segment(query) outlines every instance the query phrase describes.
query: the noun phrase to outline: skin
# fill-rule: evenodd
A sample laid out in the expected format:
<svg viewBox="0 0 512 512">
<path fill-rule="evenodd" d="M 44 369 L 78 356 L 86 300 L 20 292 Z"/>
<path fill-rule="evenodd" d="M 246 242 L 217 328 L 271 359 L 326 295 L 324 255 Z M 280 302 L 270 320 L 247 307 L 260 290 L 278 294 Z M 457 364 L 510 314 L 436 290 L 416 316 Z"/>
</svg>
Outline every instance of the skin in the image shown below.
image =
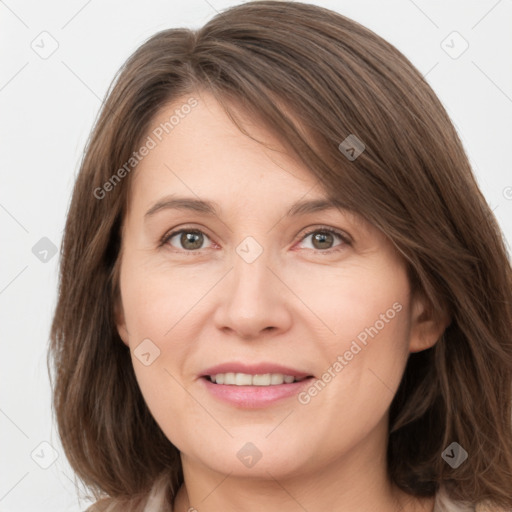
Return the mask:
<svg viewBox="0 0 512 512">
<path fill-rule="evenodd" d="M 430 319 L 422 297 L 412 296 L 404 263 L 383 233 L 355 215 L 334 208 L 289 218 L 284 215 L 294 202 L 326 197 L 315 178 L 300 162 L 285 153 L 269 149 L 241 133 L 210 94 L 197 92 L 198 105 L 141 161 L 133 177 L 128 211 L 123 225 L 119 301 L 116 312 L 117 329 L 124 343 L 130 347 L 135 374 L 149 409 L 166 436 L 181 452 L 185 481 L 176 498 L 174 510 L 225 511 L 380 511 L 432 511 L 433 499 L 414 499 L 397 490 L 388 479 L 385 461 L 388 431 L 388 410 L 403 373 L 409 353 L 432 347 L 445 327 Z M 300 369 L 318 378 L 349 349 L 353 340 L 397 302 L 402 308 L 308 404 L 300 404 L 295 395 L 261 409 L 246 409 L 223 403 L 209 393 L 198 375 L 209 366 L 227 361 L 274 362 Z M 219 203 L 218 215 L 164 208 L 145 219 L 145 213 L 158 201 L 171 194 L 210 200 Z M 181 227 L 204 232 L 200 251 L 184 246 L 179 234 L 160 246 L 163 235 Z M 253 237 L 264 250 L 256 260 L 248 264 L 235 250 L 247 236 Z M 161 353 L 149 366 L 143 365 L 133 351 L 148 337 Z M 249 441 L 261 451 L 261 458 L 251 469 L 242 464 L 236 453 Z M 350 244 L 335 236 L 315 246 L 314 237 L 323 225 L 350 235 Z M 252 135 L 279 148 L 279 143 L 269 132 L 245 119 Z M 184 104 L 189 95 L 160 110 L 153 124 L 167 121 L 175 109 Z M 311 236 L 305 233 L 319 227 Z"/>
</svg>

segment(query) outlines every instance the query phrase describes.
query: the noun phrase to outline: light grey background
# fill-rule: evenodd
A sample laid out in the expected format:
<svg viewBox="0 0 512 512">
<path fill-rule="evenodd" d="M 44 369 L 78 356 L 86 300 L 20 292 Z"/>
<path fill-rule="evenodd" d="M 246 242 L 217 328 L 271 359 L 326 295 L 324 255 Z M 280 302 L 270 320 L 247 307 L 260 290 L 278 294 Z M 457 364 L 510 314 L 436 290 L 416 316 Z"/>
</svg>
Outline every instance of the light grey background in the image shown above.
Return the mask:
<svg viewBox="0 0 512 512">
<path fill-rule="evenodd" d="M 1 164 L 0 213 L 1 239 L 0 294 L 1 333 L 0 442 L 1 457 L 0 512 L 85 510 L 89 501 L 79 500 L 72 471 L 65 458 L 50 413 L 50 390 L 46 367 L 46 355 L 52 312 L 56 301 L 58 254 L 52 256 L 51 243 L 59 248 L 72 187 L 86 140 L 106 91 L 118 67 L 147 38 L 161 29 L 182 26 L 199 28 L 217 11 L 240 2 L 225 0 L 148 0 L 128 3 L 118 0 L 0 1 L 0 42 L 2 49 L 0 69 L 0 116 Z M 510 148 L 512 141 L 512 0 L 387 0 L 327 0 L 311 2 L 334 9 L 374 30 L 401 50 L 427 79 L 447 109 L 461 137 L 481 187 L 509 242 L 512 238 L 512 177 Z"/>
</svg>

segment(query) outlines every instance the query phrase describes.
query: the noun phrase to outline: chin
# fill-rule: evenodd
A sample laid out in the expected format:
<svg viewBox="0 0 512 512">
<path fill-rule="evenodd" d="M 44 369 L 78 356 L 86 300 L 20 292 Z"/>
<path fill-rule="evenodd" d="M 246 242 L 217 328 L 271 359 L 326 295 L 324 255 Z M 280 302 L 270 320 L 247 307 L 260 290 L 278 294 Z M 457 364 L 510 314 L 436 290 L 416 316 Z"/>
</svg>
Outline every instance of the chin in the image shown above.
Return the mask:
<svg viewBox="0 0 512 512">
<path fill-rule="evenodd" d="M 212 444 L 211 437 L 202 439 L 200 444 L 193 447 L 185 447 L 181 452 L 188 455 L 198 463 L 207 467 L 214 471 L 235 476 L 243 476 L 260 477 L 266 479 L 270 477 L 280 478 L 301 474 L 309 458 L 303 449 L 307 444 L 307 440 L 302 440 L 296 436 L 277 436 L 273 439 L 265 438 L 275 425 L 264 432 L 255 433 L 253 428 L 244 429 L 239 429 L 234 437 L 221 443 Z M 207 450 L 201 451 L 201 446 L 206 446 Z M 290 445 L 290 439 L 295 441 Z"/>
</svg>

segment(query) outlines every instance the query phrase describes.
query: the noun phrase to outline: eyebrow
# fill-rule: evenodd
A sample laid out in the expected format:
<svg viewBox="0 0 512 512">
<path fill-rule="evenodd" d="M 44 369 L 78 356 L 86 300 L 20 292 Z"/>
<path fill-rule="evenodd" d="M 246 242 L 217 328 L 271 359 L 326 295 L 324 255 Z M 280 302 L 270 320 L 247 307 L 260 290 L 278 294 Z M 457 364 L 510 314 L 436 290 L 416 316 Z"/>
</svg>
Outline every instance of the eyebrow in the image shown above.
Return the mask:
<svg viewBox="0 0 512 512">
<path fill-rule="evenodd" d="M 146 220 L 158 212 L 164 210 L 174 209 L 181 210 L 192 211 L 212 216 L 218 216 L 219 206 L 216 202 L 212 201 L 198 199 L 191 197 L 184 197 L 168 196 L 158 201 L 146 212 L 145 217 Z M 292 217 L 332 209 L 344 210 L 341 204 L 333 200 L 325 199 L 316 199 L 307 201 L 299 201 L 293 204 L 285 214 L 286 217 Z"/>
</svg>

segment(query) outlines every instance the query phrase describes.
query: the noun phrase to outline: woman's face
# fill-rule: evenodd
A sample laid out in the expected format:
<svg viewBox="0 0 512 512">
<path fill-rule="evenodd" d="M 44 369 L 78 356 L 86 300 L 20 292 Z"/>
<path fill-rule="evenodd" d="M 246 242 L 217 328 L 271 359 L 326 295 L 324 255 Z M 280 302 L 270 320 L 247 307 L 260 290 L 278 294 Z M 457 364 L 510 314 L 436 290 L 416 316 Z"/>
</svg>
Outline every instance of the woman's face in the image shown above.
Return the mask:
<svg viewBox="0 0 512 512">
<path fill-rule="evenodd" d="M 135 171 L 130 202 L 124 226 L 120 279 L 121 302 L 116 319 L 120 336 L 130 348 L 136 377 L 151 413 L 169 440 L 181 451 L 184 462 L 223 473 L 256 476 L 301 474 L 365 450 L 369 462 L 387 438 L 387 411 L 401 379 L 409 352 L 423 349 L 435 343 L 437 333 L 429 332 L 421 316 L 423 305 L 411 295 L 405 266 L 385 236 L 366 222 L 338 209 L 295 206 L 326 199 L 316 179 L 305 167 L 287 155 L 270 150 L 244 135 L 232 124 L 212 96 L 195 94 L 198 104 L 186 109 L 187 96 L 159 113 L 153 127 L 163 124 L 179 109 L 179 121 L 158 140 L 153 131 L 149 134 L 154 143 Z M 279 143 L 261 127 L 250 125 L 250 134 L 277 147 Z M 210 381 L 210 375 L 217 375 L 218 384 Z M 291 377 L 298 377 L 301 381 L 289 383 Z"/>
</svg>

